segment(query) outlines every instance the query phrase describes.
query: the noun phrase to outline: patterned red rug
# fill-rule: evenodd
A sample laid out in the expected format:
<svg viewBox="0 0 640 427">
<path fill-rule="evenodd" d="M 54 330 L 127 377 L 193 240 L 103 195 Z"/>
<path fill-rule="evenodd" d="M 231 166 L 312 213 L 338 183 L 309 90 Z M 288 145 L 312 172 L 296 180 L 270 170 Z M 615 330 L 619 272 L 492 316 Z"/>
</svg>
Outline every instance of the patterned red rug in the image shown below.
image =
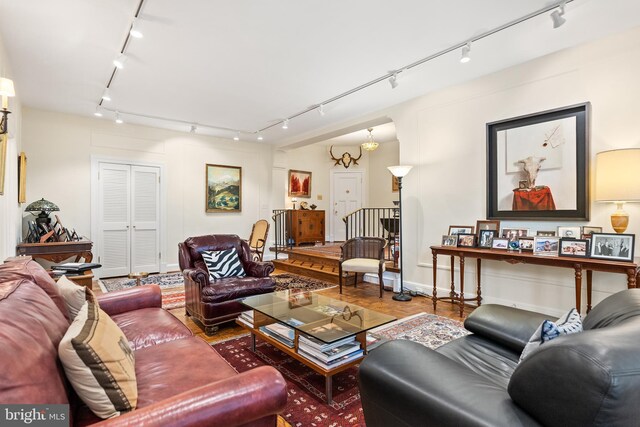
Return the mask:
<svg viewBox="0 0 640 427">
<path fill-rule="evenodd" d="M 255 354 L 250 349 L 250 335 L 211 344 L 237 372 L 242 372 L 264 365 L 271 365 L 280 371 L 286 379 L 288 387 L 288 402 L 282 417 L 294 427 L 313 426 L 365 426 L 357 382 L 357 367 L 346 370 L 333 377 L 333 402 L 330 406 L 325 402 L 324 377 L 270 345 L 258 339 Z M 435 315 L 421 313 L 379 328 L 374 334 L 385 339 L 410 339 L 431 348 L 435 348 L 467 333 L 460 322 Z"/>
</svg>

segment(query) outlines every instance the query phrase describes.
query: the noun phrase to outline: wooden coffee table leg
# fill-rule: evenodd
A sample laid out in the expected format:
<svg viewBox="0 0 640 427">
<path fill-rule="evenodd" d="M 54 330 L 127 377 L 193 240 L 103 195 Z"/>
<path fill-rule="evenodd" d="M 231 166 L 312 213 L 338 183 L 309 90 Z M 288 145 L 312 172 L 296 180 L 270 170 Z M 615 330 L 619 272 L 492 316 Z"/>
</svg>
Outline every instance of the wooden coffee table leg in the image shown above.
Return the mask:
<svg viewBox="0 0 640 427">
<path fill-rule="evenodd" d="M 461 254 L 459 258 L 460 272 L 460 291 L 459 295 L 460 299 L 459 302 L 460 318 L 464 318 L 464 281 L 465 259 L 464 255 Z"/>
<path fill-rule="evenodd" d="M 325 378 L 325 388 L 326 398 L 327 404 L 331 404 L 332 400 L 332 376 L 328 374 Z"/>
</svg>

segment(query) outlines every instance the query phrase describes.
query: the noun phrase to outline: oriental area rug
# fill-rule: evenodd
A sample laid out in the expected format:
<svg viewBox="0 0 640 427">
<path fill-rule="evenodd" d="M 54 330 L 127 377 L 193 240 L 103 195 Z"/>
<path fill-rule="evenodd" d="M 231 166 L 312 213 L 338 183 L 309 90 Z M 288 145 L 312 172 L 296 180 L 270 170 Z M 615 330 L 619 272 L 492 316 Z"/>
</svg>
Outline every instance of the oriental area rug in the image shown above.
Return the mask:
<svg viewBox="0 0 640 427">
<path fill-rule="evenodd" d="M 184 280 L 181 273 L 170 273 L 166 274 L 152 274 L 145 278 L 141 279 L 141 284 L 158 284 L 162 291 L 162 300 L 163 308 L 168 309 L 172 309 L 184 307 L 185 303 L 184 290 Z M 300 289 L 312 291 L 335 287 L 335 285 L 293 274 L 286 273 L 272 276 L 276 282 L 276 291 L 291 289 Z M 123 289 L 131 288 L 136 286 L 136 279 L 123 278 L 103 279 L 98 281 L 101 288 L 105 293 Z"/>
<path fill-rule="evenodd" d="M 333 401 L 330 405 L 325 402 L 324 377 L 272 346 L 257 338 L 256 353 L 250 351 L 251 335 L 243 336 L 211 344 L 237 372 L 244 372 L 259 366 L 270 365 L 279 370 L 287 381 L 288 397 L 287 405 L 281 416 L 294 427 L 314 426 L 365 426 L 357 380 L 357 366 L 333 376 Z M 380 339 L 406 339 L 417 342 L 430 348 L 435 348 L 454 339 L 468 334 L 460 322 L 432 314 L 421 313 L 400 320 L 376 329 L 373 334 Z"/>
</svg>

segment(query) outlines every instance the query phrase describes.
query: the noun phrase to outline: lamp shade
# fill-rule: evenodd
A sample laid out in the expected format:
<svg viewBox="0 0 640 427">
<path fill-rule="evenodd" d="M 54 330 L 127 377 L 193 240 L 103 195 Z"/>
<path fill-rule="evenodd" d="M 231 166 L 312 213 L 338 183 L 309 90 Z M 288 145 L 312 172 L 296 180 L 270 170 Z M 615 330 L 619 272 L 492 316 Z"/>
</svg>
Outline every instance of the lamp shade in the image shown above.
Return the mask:
<svg viewBox="0 0 640 427">
<path fill-rule="evenodd" d="M 0 96 L 14 97 L 15 93 L 13 81 L 7 78 L 0 78 Z"/>
<path fill-rule="evenodd" d="M 412 168 L 412 166 L 404 165 L 406 166 L 390 166 L 386 168 L 396 177 L 401 178 L 407 175 Z"/>
<path fill-rule="evenodd" d="M 51 202 L 43 198 L 28 205 L 25 209 L 26 212 L 36 212 L 47 213 L 60 210 L 58 206 Z"/>
<path fill-rule="evenodd" d="M 601 152 L 596 155 L 595 200 L 603 202 L 607 201 L 614 202 L 640 202 L 640 164 L 640 149 L 621 149 Z"/>
</svg>

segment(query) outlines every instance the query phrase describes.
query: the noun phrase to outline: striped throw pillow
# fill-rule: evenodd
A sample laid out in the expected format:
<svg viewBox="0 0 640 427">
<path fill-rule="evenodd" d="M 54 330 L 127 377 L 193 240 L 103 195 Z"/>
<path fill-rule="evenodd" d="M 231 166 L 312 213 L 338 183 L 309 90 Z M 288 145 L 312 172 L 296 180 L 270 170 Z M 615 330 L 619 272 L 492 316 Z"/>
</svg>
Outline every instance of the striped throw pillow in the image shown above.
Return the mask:
<svg viewBox="0 0 640 427">
<path fill-rule="evenodd" d="M 519 363 L 523 361 L 527 357 L 545 343 L 554 339 L 562 335 L 567 335 L 582 332 L 583 330 L 581 317 L 577 309 L 573 308 L 555 322 L 548 320 L 544 320 L 528 341 L 520 356 Z"/>
<path fill-rule="evenodd" d="M 242 277 L 247 276 L 235 248 L 231 248 L 226 250 L 216 251 L 203 251 L 201 254 L 204 261 L 207 267 L 211 282 L 215 281 L 219 279 L 230 277 Z"/>
</svg>

